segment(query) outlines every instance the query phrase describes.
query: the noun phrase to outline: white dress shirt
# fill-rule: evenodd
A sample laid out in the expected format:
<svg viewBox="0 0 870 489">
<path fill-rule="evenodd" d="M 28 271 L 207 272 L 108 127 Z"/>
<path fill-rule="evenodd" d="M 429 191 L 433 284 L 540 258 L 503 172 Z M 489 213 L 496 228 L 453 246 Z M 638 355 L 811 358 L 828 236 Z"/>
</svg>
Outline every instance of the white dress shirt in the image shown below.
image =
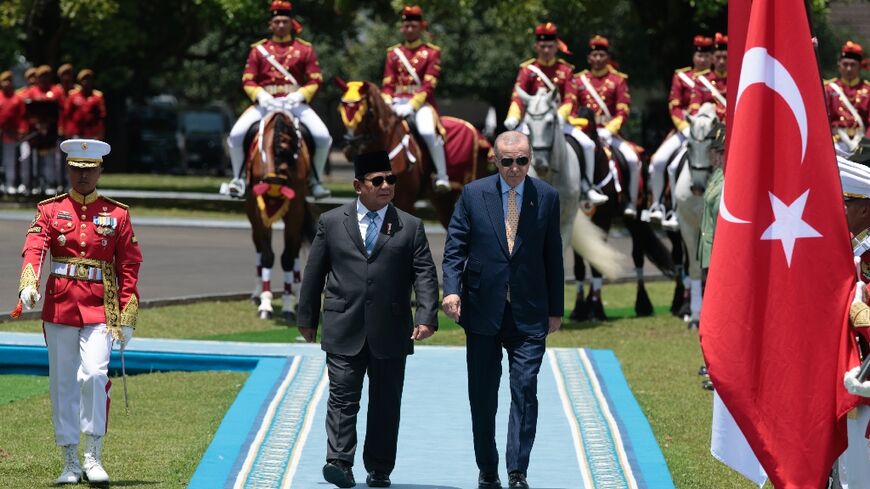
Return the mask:
<svg viewBox="0 0 870 489">
<path fill-rule="evenodd" d="M 366 215 L 370 210 L 363 205 L 358 198 L 356 208 L 359 227 L 363 243 L 365 243 L 366 232 L 369 224 L 369 220 Z M 384 221 L 388 205 L 377 211 L 378 216 L 375 220 L 375 224 L 379 230 Z"/>
</svg>

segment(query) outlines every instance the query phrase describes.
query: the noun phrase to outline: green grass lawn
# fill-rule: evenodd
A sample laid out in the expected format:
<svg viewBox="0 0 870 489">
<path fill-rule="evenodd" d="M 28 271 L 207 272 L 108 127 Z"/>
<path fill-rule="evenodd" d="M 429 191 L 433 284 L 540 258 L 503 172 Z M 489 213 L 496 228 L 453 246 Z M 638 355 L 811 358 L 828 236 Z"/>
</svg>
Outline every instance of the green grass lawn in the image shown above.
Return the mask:
<svg viewBox="0 0 870 489">
<path fill-rule="evenodd" d="M 202 373 L 173 372 L 133 376 L 129 378 L 131 412 L 129 416 L 124 414 L 121 381 L 114 378 L 113 408 L 111 412 L 109 433 L 105 440 L 103 462 L 112 480 L 112 487 L 149 488 L 181 488 L 186 487 L 223 417 L 247 377 L 247 373 L 212 372 Z M 0 452 L 0 487 L 21 489 L 51 487 L 62 466 L 59 449 L 55 446 L 46 379 L 42 377 L 14 376 L 0 376 L 0 386 L 3 390 L 11 384 L 26 385 L 27 389 L 18 388 L 20 399 L 4 402 L 5 392 L 0 397 Z"/>
<path fill-rule="evenodd" d="M 611 321 L 596 323 L 566 323 L 562 330 L 548 339 L 549 346 L 612 349 L 616 353 L 633 392 L 650 422 L 677 486 L 681 489 L 750 489 L 752 484 L 712 458 L 709 452 L 711 413 L 711 393 L 701 389 L 697 369 L 703 363 L 696 332 L 688 330 L 684 322 L 666 313 L 673 289 L 671 283 L 648 283 L 649 292 L 658 314 L 650 318 L 632 318 L 635 287 L 630 284 L 606 286 L 604 293 L 605 304 Z M 297 342 L 298 332 L 278 319 L 263 322 L 255 318 L 255 306 L 245 300 L 194 304 L 141 310 L 136 337 L 154 337 L 267 342 Z M 439 332 L 424 344 L 464 345 L 464 334 L 456 324 L 441 315 Z M 39 323 L 35 321 L 0 323 L 1 330 L 39 331 Z M 573 306 L 573 290 L 569 289 L 566 294 L 567 314 Z M 31 419 L 23 414 L 18 417 L 5 416 L 5 419 Z M 280 301 L 275 301 L 275 310 L 280 311 Z"/>
</svg>

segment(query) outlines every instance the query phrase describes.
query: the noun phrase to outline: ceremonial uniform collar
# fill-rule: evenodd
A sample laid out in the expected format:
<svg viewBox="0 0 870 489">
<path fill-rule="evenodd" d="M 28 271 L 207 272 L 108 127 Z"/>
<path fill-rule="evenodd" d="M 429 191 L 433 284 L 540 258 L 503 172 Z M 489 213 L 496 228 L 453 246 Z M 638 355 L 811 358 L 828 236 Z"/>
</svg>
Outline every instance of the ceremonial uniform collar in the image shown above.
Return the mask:
<svg viewBox="0 0 870 489">
<path fill-rule="evenodd" d="M 415 49 L 423 44 L 423 40 L 418 38 L 417 40 L 411 42 L 405 41 L 403 42 L 403 46 L 409 49 Z"/>
<path fill-rule="evenodd" d="M 99 196 L 96 190 L 85 196 L 77 192 L 73 188 L 69 192 L 69 197 L 74 201 L 80 204 L 87 205 L 92 203 L 96 201 Z"/>
<path fill-rule="evenodd" d="M 714 71 L 715 76 L 721 79 L 727 77 L 727 71 L 725 72 Z"/>
<path fill-rule="evenodd" d="M 541 60 L 540 58 L 537 58 L 536 61 L 540 66 L 547 67 L 552 66 L 557 62 L 557 58 L 555 56 L 552 60 L 548 61 Z"/>
<path fill-rule="evenodd" d="M 292 35 L 288 35 L 283 37 L 280 37 L 273 35 L 271 39 L 273 42 L 282 43 L 289 43 L 293 41 L 293 37 Z"/>
<path fill-rule="evenodd" d="M 601 77 L 609 73 L 609 67 L 605 67 L 600 70 L 594 70 L 590 69 L 590 73 L 594 76 L 597 77 Z"/>
<path fill-rule="evenodd" d="M 841 77 L 840 76 L 840 81 L 841 81 L 843 85 L 850 87 L 854 87 L 858 85 L 861 80 L 860 76 L 856 77 L 851 80 L 847 80 Z"/>
</svg>

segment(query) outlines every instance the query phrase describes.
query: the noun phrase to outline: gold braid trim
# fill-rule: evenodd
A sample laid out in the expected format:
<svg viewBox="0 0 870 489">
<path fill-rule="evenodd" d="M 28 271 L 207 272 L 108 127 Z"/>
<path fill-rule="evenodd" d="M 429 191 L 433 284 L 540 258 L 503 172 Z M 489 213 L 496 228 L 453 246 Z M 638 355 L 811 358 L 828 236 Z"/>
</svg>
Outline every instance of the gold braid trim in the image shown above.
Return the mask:
<svg viewBox="0 0 870 489">
<path fill-rule="evenodd" d="M 856 302 L 851 305 L 849 315 L 852 326 L 856 328 L 865 327 L 870 327 L 870 306 L 862 302 Z"/>
<path fill-rule="evenodd" d="M 121 312 L 120 317 L 120 324 L 123 326 L 129 326 L 135 328 L 138 316 L 138 306 L 139 308 L 138 300 L 135 294 L 133 294 Z"/>
<path fill-rule="evenodd" d="M 108 330 L 115 340 L 122 340 L 122 334 L 119 322 L 119 308 L 120 310 L 117 278 L 115 274 L 115 269 L 114 264 L 106 262 L 102 262 L 102 267 L 104 291 L 104 304 L 106 324 Z"/>
<path fill-rule="evenodd" d="M 34 270 L 32 264 L 28 263 L 23 270 L 20 278 L 20 282 L 18 290 L 19 296 L 23 289 L 29 286 L 33 286 L 34 288 L 38 288 L 38 279 Z"/>
</svg>

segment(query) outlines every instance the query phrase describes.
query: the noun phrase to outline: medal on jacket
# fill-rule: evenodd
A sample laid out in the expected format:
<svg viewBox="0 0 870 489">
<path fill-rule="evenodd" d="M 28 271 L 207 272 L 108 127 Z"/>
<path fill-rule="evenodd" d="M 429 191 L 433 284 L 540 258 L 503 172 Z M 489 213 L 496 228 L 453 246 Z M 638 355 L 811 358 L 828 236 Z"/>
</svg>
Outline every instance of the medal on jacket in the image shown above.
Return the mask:
<svg viewBox="0 0 870 489">
<path fill-rule="evenodd" d="M 117 218 L 111 216 L 107 213 L 100 213 L 99 215 L 93 217 L 93 223 L 95 224 L 97 233 L 103 236 L 110 236 L 114 235 L 117 224 Z"/>
<path fill-rule="evenodd" d="M 64 234 L 60 234 L 57 238 L 57 241 L 60 246 L 64 246 L 66 242 L 66 237 Z"/>
</svg>

